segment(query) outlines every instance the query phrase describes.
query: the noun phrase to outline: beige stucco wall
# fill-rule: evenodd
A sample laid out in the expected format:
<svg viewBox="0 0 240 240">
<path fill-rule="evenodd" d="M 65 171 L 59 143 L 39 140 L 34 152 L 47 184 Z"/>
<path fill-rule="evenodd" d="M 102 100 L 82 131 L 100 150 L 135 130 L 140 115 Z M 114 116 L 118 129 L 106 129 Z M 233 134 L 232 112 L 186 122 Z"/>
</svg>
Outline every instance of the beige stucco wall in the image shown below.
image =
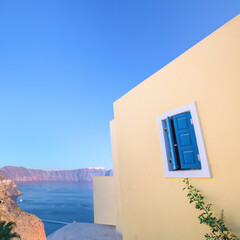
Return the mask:
<svg viewBox="0 0 240 240">
<path fill-rule="evenodd" d="M 114 121 L 111 121 L 110 124 L 111 144 L 112 150 L 113 172 L 113 176 L 95 176 L 93 180 L 94 194 L 94 222 L 98 224 L 116 225 L 116 229 L 120 232 L 122 232 L 122 224 L 121 209 L 120 190 L 120 186 L 118 166 L 118 160 L 117 143 L 116 136 L 115 125 Z"/>
<path fill-rule="evenodd" d="M 202 240 L 209 228 L 199 224 L 197 217 L 200 213 L 187 201 L 186 192 L 182 192 L 183 184 L 181 178 L 168 178 L 164 177 L 161 149 L 157 121 L 157 116 L 191 102 L 196 101 L 207 153 L 212 175 L 212 179 L 192 179 L 191 182 L 202 191 L 208 201 L 214 204 L 214 211 L 220 212 L 221 208 L 225 210 L 226 222 L 234 232 L 240 233 L 240 137 L 240 16 L 238 16 L 146 80 L 114 103 L 114 122 L 116 130 L 117 150 L 120 186 L 123 240 Z"/>
<path fill-rule="evenodd" d="M 118 161 L 118 157 L 117 144 L 116 133 L 115 124 L 114 120 L 110 122 L 111 143 L 112 151 L 113 170 L 114 180 L 114 191 L 115 209 L 116 228 L 119 232 L 122 232 L 122 220 L 121 205 L 120 186 L 119 174 Z"/>
<path fill-rule="evenodd" d="M 94 223 L 101 224 L 112 225 L 116 225 L 116 216 L 115 211 L 116 213 L 115 204 L 115 196 L 114 191 L 115 193 L 114 177 L 112 176 L 95 176 L 93 180 L 94 205 Z"/>
</svg>

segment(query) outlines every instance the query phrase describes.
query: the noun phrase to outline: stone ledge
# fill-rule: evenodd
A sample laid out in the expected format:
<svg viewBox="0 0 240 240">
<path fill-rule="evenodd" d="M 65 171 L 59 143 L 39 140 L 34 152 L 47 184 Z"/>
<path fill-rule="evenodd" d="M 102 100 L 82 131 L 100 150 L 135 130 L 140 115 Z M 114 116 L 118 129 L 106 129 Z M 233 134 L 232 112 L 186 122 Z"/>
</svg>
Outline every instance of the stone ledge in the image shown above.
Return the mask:
<svg viewBox="0 0 240 240">
<path fill-rule="evenodd" d="M 78 239 L 85 240 L 122 240 L 122 234 L 117 231 L 115 226 L 97 224 L 83 223 L 71 223 L 58 230 L 47 237 L 47 240 L 80 240 Z"/>
</svg>

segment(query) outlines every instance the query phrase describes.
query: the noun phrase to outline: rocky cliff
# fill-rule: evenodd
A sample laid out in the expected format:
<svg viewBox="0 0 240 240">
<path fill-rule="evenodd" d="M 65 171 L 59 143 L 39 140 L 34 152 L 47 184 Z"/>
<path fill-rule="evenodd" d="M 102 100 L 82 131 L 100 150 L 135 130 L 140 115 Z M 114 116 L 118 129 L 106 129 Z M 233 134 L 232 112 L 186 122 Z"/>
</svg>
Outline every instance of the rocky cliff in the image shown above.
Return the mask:
<svg viewBox="0 0 240 240">
<path fill-rule="evenodd" d="M 44 225 L 41 220 L 34 215 L 25 212 L 21 210 L 18 206 L 11 198 L 22 194 L 18 189 L 16 185 L 12 180 L 8 179 L 4 173 L 0 170 L 0 215 L 1 221 L 5 221 L 7 222 L 12 221 L 16 223 L 15 231 L 20 235 L 22 240 L 46 240 L 45 230 L 44 229 Z"/>
<path fill-rule="evenodd" d="M 13 198 L 17 197 L 18 196 L 23 194 L 18 190 L 18 189 L 15 183 L 7 177 L 6 176 L 0 169 L 0 186 L 2 186 L 6 191 L 7 196 Z"/>
<path fill-rule="evenodd" d="M 21 237 L 21 240 L 46 240 L 45 230 L 44 229 L 44 225 L 41 220 L 34 215 L 26 213 L 27 212 L 22 211 L 14 201 L 9 197 L 7 192 L 3 186 L 0 186 L 0 211 L 1 221 L 5 221 L 7 222 L 12 221 L 16 223 L 16 228 L 15 226 L 14 231 L 18 233 Z"/>
<path fill-rule="evenodd" d="M 107 176 L 112 175 L 112 171 L 104 168 L 87 168 L 72 170 L 50 170 L 52 171 L 33 169 L 29 169 L 22 167 L 5 166 L 0 170 L 9 178 L 15 182 L 41 181 L 53 181 L 74 182 L 86 182 L 91 183 L 93 180 L 93 176 Z"/>
</svg>

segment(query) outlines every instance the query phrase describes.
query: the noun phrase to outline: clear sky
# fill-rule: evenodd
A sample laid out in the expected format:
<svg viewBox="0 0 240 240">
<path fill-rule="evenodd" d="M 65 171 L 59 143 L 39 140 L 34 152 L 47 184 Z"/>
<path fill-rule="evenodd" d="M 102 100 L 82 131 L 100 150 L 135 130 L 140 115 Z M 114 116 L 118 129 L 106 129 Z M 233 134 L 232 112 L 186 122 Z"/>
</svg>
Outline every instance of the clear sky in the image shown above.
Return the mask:
<svg viewBox="0 0 240 240">
<path fill-rule="evenodd" d="M 45 169 L 70 169 L 88 167 L 112 167 L 109 125 L 109 121 L 113 119 L 113 110 L 112 103 L 148 77 L 234 17 L 240 12 L 240 0 L 88 0 L 11 0 L 0 0 L 0 163 L 0 167 L 11 165 Z"/>
</svg>

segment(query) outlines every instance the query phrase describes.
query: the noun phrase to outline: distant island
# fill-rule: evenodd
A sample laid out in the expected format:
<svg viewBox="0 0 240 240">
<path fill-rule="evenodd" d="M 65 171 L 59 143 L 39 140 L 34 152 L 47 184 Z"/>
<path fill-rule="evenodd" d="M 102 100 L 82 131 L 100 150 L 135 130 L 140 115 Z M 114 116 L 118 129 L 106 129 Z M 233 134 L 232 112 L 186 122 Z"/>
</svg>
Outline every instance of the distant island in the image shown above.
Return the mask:
<svg viewBox="0 0 240 240">
<path fill-rule="evenodd" d="M 93 179 L 93 176 L 112 176 L 112 170 L 108 170 L 104 168 L 86 168 L 71 170 L 50 170 L 30 169 L 22 167 L 8 166 L 4 166 L 1 170 L 8 178 L 15 182 L 34 182 L 32 181 L 41 182 L 45 181 L 68 182 L 75 182 L 92 183 Z"/>
</svg>

